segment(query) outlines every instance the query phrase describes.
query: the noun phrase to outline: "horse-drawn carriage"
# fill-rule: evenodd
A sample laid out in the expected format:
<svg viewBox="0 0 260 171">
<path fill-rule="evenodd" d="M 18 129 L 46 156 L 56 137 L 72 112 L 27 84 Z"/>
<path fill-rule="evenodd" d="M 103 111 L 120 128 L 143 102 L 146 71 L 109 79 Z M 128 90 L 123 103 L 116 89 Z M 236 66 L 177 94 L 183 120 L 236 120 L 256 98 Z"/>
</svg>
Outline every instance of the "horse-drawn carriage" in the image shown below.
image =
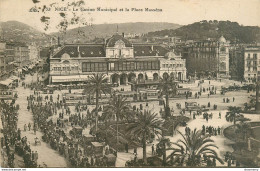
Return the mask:
<svg viewBox="0 0 260 171">
<path fill-rule="evenodd" d="M 103 155 L 103 144 L 98 142 L 91 142 L 91 151 L 98 157 L 102 157 Z"/>
<path fill-rule="evenodd" d="M 74 126 L 72 130 L 70 131 L 70 135 L 77 138 L 81 138 L 82 136 L 83 128 L 79 126 Z"/>
</svg>

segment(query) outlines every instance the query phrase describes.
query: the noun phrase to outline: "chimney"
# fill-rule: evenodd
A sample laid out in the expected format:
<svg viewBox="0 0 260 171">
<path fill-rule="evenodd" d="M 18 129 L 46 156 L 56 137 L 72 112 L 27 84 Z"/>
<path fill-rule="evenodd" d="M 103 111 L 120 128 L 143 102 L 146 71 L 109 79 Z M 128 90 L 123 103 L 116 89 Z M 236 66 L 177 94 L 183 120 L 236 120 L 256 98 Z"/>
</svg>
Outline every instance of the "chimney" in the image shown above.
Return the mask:
<svg viewBox="0 0 260 171">
<path fill-rule="evenodd" d="M 122 37 L 124 37 L 124 31 L 122 34 Z"/>
</svg>

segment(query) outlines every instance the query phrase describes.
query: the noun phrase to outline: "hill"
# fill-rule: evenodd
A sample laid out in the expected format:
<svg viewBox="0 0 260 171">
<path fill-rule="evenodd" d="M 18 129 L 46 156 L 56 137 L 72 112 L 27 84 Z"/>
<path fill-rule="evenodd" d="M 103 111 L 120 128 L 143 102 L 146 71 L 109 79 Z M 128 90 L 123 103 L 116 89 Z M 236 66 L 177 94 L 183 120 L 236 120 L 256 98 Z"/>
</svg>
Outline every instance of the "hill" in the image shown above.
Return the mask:
<svg viewBox="0 0 260 171">
<path fill-rule="evenodd" d="M 39 44 L 47 43 L 47 41 L 49 36 L 37 30 L 30 26 L 20 22 L 16 21 L 9 21 L 5 22 L 0 22 L 0 32 L 2 32 L 1 34 L 4 38 L 5 40 L 10 41 L 18 42 L 22 42 L 26 43 L 35 42 Z"/>
<path fill-rule="evenodd" d="M 95 39 L 96 37 L 99 38 L 104 38 L 116 33 L 117 31 L 117 26 L 118 28 L 118 32 L 120 33 L 124 32 L 126 34 L 135 34 L 133 33 L 140 34 L 146 34 L 146 33 L 160 30 L 169 29 L 175 29 L 180 27 L 180 25 L 171 23 L 159 22 L 138 22 L 134 23 L 129 23 L 109 24 L 99 24 L 91 26 L 87 26 L 79 28 L 71 29 L 66 32 L 66 41 L 70 42 L 73 41 L 77 40 L 79 38 L 86 40 L 86 41 Z M 50 35 L 55 36 L 61 36 L 60 33 L 53 33 Z M 80 32 L 80 37 L 78 33 L 78 32 Z"/>
<path fill-rule="evenodd" d="M 226 21 L 218 21 L 216 20 L 212 21 L 208 21 L 204 20 L 202 21 L 187 25 L 174 30 L 175 29 L 167 29 L 159 31 L 151 32 L 150 31 L 147 35 L 148 37 L 157 36 L 179 36 L 183 38 L 185 40 L 199 40 L 211 38 L 215 39 L 220 37 L 222 35 L 228 40 L 232 42 L 243 43 L 252 43 L 256 42 L 260 40 L 260 27 L 254 26 L 246 26 L 240 25 L 236 22 Z"/>
<path fill-rule="evenodd" d="M 180 25 L 171 23 L 160 22 L 160 23 L 154 22 L 156 23 L 150 22 L 138 22 L 134 23 L 130 23 L 110 24 L 100 24 L 67 30 L 65 37 L 66 41 L 70 43 L 80 38 L 80 42 L 89 42 L 96 38 L 104 38 L 110 36 L 116 32 L 118 26 L 118 32 L 121 33 L 123 32 L 129 34 L 127 33 L 133 34 L 135 33 L 140 34 L 144 34 L 150 32 L 167 29 L 175 29 L 180 27 Z M 56 37 L 60 36 L 62 39 L 62 35 L 58 32 L 52 33 L 48 35 L 41 32 L 26 24 L 16 21 L 9 21 L 5 22 L 0 22 L 0 33 L 2 30 L 2 34 L 7 41 L 22 42 L 28 43 L 32 42 L 36 42 L 37 44 L 44 45 L 50 43 L 50 37 Z"/>
</svg>

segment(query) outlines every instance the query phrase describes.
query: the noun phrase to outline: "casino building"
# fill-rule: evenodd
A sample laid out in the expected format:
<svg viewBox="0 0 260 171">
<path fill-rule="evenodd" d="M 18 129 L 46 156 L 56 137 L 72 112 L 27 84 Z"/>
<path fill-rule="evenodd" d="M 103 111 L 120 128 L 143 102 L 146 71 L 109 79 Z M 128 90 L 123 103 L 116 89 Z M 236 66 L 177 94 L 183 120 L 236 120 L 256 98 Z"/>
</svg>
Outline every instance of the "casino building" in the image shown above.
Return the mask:
<svg viewBox="0 0 260 171">
<path fill-rule="evenodd" d="M 116 34 L 106 40 L 104 44 L 67 44 L 60 48 L 54 51 L 50 58 L 50 71 L 49 84 L 69 84 L 75 82 L 82 82 L 87 80 L 94 73 L 105 73 L 110 83 L 115 83 L 120 85 L 124 84 L 128 84 L 128 82 L 150 80 L 157 80 L 165 74 L 172 75 L 179 81 L 186 80 L 186 71 L 185 60 L 171 51 L 159 45 L 151 44 L 132 44 L 122 35 Z"/>
</svg>

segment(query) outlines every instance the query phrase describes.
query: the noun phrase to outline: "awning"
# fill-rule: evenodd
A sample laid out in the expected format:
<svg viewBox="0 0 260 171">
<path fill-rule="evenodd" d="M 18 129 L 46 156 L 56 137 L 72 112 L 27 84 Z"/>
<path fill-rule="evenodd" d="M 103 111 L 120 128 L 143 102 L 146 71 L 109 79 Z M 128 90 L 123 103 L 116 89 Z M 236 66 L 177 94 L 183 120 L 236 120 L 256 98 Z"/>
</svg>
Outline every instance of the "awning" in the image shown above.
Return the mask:
<svg viewBox="0 0 260 171">
<path fill-rule="evenodd" d="M 13 80 L 9 78 L 10 79 L 3 80 L 5 81 L 0 81 L 0 84 L 3 85 L 7 86 L 11 84 L 13 81 Z"/>
<path fill-rule="evenodd" d="M 88 80 L 88 75 L 73 75 L 69 76 L 52 76 L 52 82 L 54 83 L 63 82 L 67 82 L 80 81 L 84 81 Z"/>
</svg>

